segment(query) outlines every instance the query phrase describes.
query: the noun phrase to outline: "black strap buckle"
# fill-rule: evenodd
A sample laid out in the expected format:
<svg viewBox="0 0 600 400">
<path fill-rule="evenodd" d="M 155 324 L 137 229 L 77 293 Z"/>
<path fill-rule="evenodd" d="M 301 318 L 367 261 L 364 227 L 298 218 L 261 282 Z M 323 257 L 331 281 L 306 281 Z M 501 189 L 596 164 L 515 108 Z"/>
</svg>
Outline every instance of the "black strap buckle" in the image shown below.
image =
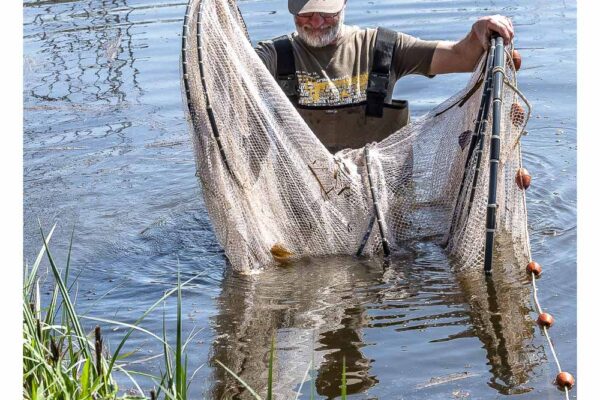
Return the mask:
<svg viewBox="0 0 600 400">
<path fill-rule="evenodd" d="M 389 82 L 389 75 L 387 74 L 375 72 L 371 72 L 369 75 L 367 94 L 371 93 L 376 94 L 383 94 L 384 98 L 387 93 L 388 86 Z"/>
<path fill-rule="evenodd" d="M 369 116 L 381 118 L 383 116 L 384 102 L 387 92 L 389 81 L 389 75 L 375 72 L 370 72 L 367 90 L 367 100 L 366 115 Z"/>
</svg>

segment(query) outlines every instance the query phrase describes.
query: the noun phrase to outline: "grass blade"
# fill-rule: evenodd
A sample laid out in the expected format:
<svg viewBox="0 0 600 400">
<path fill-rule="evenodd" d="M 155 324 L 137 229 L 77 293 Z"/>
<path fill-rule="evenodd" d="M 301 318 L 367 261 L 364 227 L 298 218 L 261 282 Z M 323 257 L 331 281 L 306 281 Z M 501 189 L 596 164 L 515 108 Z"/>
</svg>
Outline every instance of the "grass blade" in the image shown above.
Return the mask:
<svg viewBox="0 0 600 400">
<path fill-rule="evenodd" d="M 136 388 L 137 391 L 141 394 L 143 394 L 143 390 L 142 389 L 137 382 L 130 373 L 126 369 L 118 368 L 119 371 L 123 373 L 129 378 L 132 383 Z"/>
<path fill-rule="evenodd" d="M 30 289 L 34 281 L 37 274 L 37 271 L 44 255 L 46 251 L 46 245 L 44 242 L 44 246 L 42 246 L 34 263 L 25 280 L 26 284 L 24 290 L 26 291 Z M 47 236 L 47 242 L 49 242 L 52 235 L 56 227 L 56 223 L 51 229 Z M 40 225 L 41 227 L 41 222 Z"/>
<path fill-rule="evenodd" d="M 74 238 L 75 226 L 73 226 L 73 227 L 69 244 L 68 252 L 67 256 L 66 265 L 64 273 L 64 277 L 63 279 L 66 286 L 70 267 L 71 256 L 72 252 L 73 238 Z"/>
<path fill-rule="evenodd" d="M 71 301 L 66 287 L 63 281 L 59 270 L 55 263 L 50 251 L 48 243 L 40 225 L 40 231 L 43 239 L 46 252 L 55 280 L 60 290 L 67 313 L 72 325 L 79 343 L 81 351 L 84 352 L 86 358 L 92 359 L 90 350 L 85 339 L 86 335 L 84 333 L 72 302 Z"/>
<path fill-rule="evenodd" d="M 55 286 L 53 290 L 52 297 L 50 303 L 46 312 L 46 316 L 44 322 L 47 325 L 52 325 L 54 322 L 54 320 L 57 302 L 58 298 L 58 294 L 59 290 L 57 286 Z"/>
<path fill-rule="evenodd" d="M 312 361 L 311 363 L 310 361 L 307 369 L 304 375 L 302 380 L 295 398 L 295 400 L 298 400 L 301 393 L 302 388 L 308 377 L 312 367 Z"/>
<path fill-rule="evenodd" d="M 151 332 L 134 324 L 130 324 L 113 320 L 95 317 L 91 317 L 83 316 L 82 319 L 90 320 L 98 322 L 102 322 L 116 325 L 129 328 L 146 334 L 156 339 L 161 342 L 163 342 L 163 339 Z"/>
<path fill-rule="evenodd" d="M 170 354 L 169 348 L 166 337 L 166 325 L 164 307 L 163 310 L 163 351 L 165 359 L 166 376 L 167 380 L 167 385 L 170 386 L 171 384 L 173 374 L 172 369 Z"/>
<path fill-rule="evenodd" d="M 216 364 L 217 363 L 244 386 L 255 399 L 259 400 L 263 400 L 248 384 L 232 371 L 218 360 L 215 360 Z"/>
<path fill-rule="evenodd" d="M 154 309 L 173 293 L 179 289 L 177 288 L 173 288 L 168 291 L 158 300 L 145 311 L 132 325 L 138 326 Z M 135 329 L 131 328 L 130 329 L 125 336 L 121 341 L 117 347 L 110 362 L 107 373 L 109 374 L 112 370 L 114 363 L 122 348 Z M 198 274 L 181 284 L 182 287 L 203 274 Z"/>
<path fill-rule="evenodd" d="M 314 400 L 316 395 L 316 367 L 311 373 L 310 399 L 310 400 Z M 312 346 L 311 359 L 311 363 L 314 368 L 315 365 L 315 346 L 314 348 L 315 340 L 315 332 L 313 329 L 312 336 Z"/>
<path fill-rule="evenodd" d="M 180 399 L 185 386 L 183 374 L 182 355 L 182 337 L 181 304 L 182 300 L 181 297 L 181 293 L 180 270 L 178 265 L 177 282 L 177 318 L 176 339 L 175 360 L 176 376 L 175 374 L 177 395 Z"/>
<path fill-rule="evenodd" d="M 270 352 L 268 369 L 267 396 L 267 400 L 272 400 L 273 398 L 272 394 L 273 378 L 273 366 L 274 362 L 275 342 L 275 336 L 272 337 Z"/>
<path fill-rule="evenodd" d="M 81 390 L 80 397 L 85 398 L 89 397 L 91 393 L 90 388 L 90 374 L 91 360 L 87 359 L 84 364 L 82 372 L 80 376 L 80 386 Z"/>
<path fill-rule="evenodd" d="M 201 364 L 198 368 L 195 369 L 188 383 L 188 387 L 189 389 L 189 385 L 193 380 L 196 374 L 205 364 Z"/>
<path fill-rule="evenodd" d="M 346 376 L 346 372 L 345 355 L 343 358 L 342 373 L 341 392 L 341 398 L 342 400 L 346 400 L 347 398 L 347 389 Z"/>
</svg>

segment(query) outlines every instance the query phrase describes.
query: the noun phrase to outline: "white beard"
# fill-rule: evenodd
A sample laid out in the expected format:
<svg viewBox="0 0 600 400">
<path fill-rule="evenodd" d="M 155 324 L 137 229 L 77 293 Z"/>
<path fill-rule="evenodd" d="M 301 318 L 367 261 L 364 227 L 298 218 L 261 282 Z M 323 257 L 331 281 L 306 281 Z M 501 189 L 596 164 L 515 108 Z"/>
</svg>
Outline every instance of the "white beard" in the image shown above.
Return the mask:
<svg viewBox="0 0 600 400">
<path fill-rule="evenodd" d="M 322 29 L 315 30 L 308 26 L 301 27 L 296 24 L 296 29 L 299 37 L 303 42 L 309 46 L 318 48 L 326 46 L 332 43 L 341 36 L 344 19 L 344 11 L 342 9 L 335 25 Z"/>
</svg>

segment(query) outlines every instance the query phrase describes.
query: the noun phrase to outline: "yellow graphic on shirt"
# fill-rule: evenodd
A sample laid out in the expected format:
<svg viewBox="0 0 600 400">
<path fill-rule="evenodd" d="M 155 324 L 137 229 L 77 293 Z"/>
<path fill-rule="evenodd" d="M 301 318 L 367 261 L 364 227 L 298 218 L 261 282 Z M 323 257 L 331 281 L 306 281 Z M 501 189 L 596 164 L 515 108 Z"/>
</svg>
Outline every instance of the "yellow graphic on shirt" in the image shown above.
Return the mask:
<svg viewBox="0 0 600 400">
<path fill-rule="evenodd" d="M 366 100 L 366 90 L 368 79 L 368 72 L 354 76 L 348 76 L 333 80 L 321 77 L 316 74 L 311 74 L 303 72 L 298 72 L 297 75 L 299 87 L 299 104 L 311 106 L 332 106 L 358 103 Z"/>
</svg>

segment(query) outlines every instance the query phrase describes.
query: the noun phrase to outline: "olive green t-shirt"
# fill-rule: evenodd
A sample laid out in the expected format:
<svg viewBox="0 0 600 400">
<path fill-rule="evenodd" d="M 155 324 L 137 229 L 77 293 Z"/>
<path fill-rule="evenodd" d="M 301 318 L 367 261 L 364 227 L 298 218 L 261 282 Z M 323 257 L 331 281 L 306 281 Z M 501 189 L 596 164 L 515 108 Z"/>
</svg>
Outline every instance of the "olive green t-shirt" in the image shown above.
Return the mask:
<svg viewBox="0 0 600 400">
<path fill-rule="evenodd" d="M 372 28 L 362 29 L 356 26 L 344 25 L 341 38 L 334 44 L 318 48 L 308 46 L 298 38 L 297 33 L 291 35 L 299 88 L 299 105 L 308 106 L 330 106 L 354 104 L 366 101 L 366 92 L 368 77 L 373 61 L 373 52 L 377 30 Z M 398 33 L 391 71 L 391 80 L 386 101 L 390 102 L 394 84 L 400 78 L 409 74 L 428 75 L 434 51 L 439 42 L 422 40 L 403 33 Z M 272 41 L 258 42 L 256 51 L 271 73 L 276 76 L 277 54 Z"/>
</svg>

